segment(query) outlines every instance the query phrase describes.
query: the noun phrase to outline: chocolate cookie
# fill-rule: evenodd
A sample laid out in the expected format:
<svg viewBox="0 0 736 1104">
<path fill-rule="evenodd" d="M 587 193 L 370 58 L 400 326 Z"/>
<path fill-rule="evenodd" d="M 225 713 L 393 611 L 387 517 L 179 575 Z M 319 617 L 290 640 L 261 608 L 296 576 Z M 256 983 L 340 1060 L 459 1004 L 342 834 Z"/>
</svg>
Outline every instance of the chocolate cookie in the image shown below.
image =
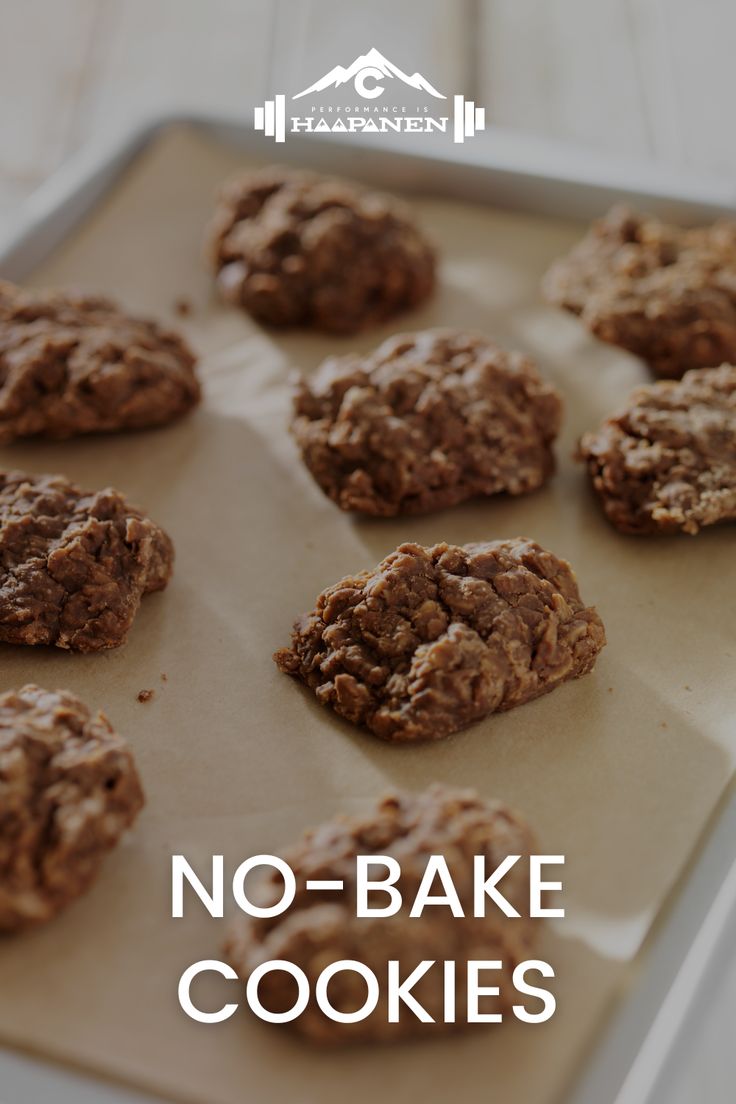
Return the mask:
<svg viewBox="0 0 736 1104">
<path fill-rule="evenodd" d="M 163 425 L 185 414 L 200 401 L 200 390 L 194 370 L 195 358 L 182 338 L 152 322 L 129 317 L 106 299 L 77 295 L 26 291 L 0 280 L 0 444 L 32 435 L 61 439 L 88 433 L 134 430 Z"/>
<path fill-rule="evenodd" d="M 434 288 L 435 260 L 433 251 L 413 222 L 406 205 L 338 179 L 279 167 L 244 173 L 224 185 L 209 236 L 208 251 L 222 297 L 271 326 L 306 326 L 334 333 L 351 333 L 384 320 L 425 300 Z"/>
<path fill-rule="evenodd" d="M 499 986 L 499 995 L 483 998 L 481 1012 L 508 1013 L 515 999 L 511 978 L 515 965 L 527 959 L 534 943 L 537 922 L 529 919 L 529 856 L 534 850 L 534 839 L 527 825 L 501 804 L 481 799 L 475 792 L 435 786 L 420 794 L 400 793 L 387 796 L 363 817 L 338 817 L 309 832 L 283 855 L 296 875 L 297 895 L 286 913 L 267 919 L 241 918 L 233 927 L 224 953 L 244 980 L 260 963 L 274 959 L 290 961 L 303 970 L 310 982 L 311 999 L 302 1015 L 293 1021 L 293 1027 L 314 1042 L 335 1044 L 364 1040 L 392 1040 L 411 1035 L 467 1027 L 467 960 L 499 960 L 504 964 L 490 983 Z M 357 960 L 373 971 L 379 981 L 380 999 L 373 1013 L 352 1024 L 336 1023 L 324 1015 L 313 996 L 317 976 L 327 965 L 342 960 Z M 401 876 L 397 884 L 403 899 L 401 910 L 392 917 L 356 918 L 356 855 L 392 856 L 400 863 Z M 465 916 L 455 918 L 447 908 L 428 907 L 419 918 L 408 915 L 430 855 L 445 855 Z M 484 856 L 489 874 L 510 855 L 520 855 L 498 887 L 521 915 L 511 920 L 489 903 L 485 917 L 473 918 L 473 856 Z M 399 961 L 402 980 L 425 959 L 435 963 L 412 989 L 412 994 L 436 1022 L 423 1023 L 404 1007 L 397 1023 L 389 1023 L 385 981 L 389 960 Z M 332 1007 L 345 1014 L 358 1010 L 367 999 L 364 979 L 343 971 L 334 976 L 327 990 Z M 283 1012 L 294 1006 L 294 981 L 282 972 L 266 973 L 259 985 L 260 1002 L 271 1012 Z M 263 907 L 275 904 L 284 892 L 277 876 L 264 875 L 258 884 L 249 883 L 249 896 Z M 443 960 L 456 961 L 455 992 L 457 1023 L 444 1023 Z M 305 887 L 308 879 L 336 879 L 344 883 L 343 891 L 316 892 Z"/>
<path fill-rule="evenodd" d="M 125 641 L 139 607 L 142 595 L 165 587 L 171 576 L 173 564 L 173 544 L 166 533 L 112 488 L 97 492 L 84 491 L 63 477 L 0 471 L 0 641 L 11 644 L 52 645 L 85 653 L 119 646 Z"/>
<path fill-rule="evenodd" d="M 302 378 L 295 398 L 292 430 L 305 463 L 324 492 L 343 509 L 383 516 L 419 513 L 451 506 L 475 495 L 524 494 L 541 486 L 554 470 L 553 441 L 559 429 L 562 405 L 557 391 L 541 379 L 532 363 L 518 353 L 506 353 L 485 338 L 445 329 L 392 337 L 367 356 L 353 355 L 328 359 L 311 379 Z"/>
<path fill-rule="evenodd" d="M 581 316 L 583 323 L 600 339 L 622 347 L 643 358 L 657 376 L 679 378 L 689 369 L 717 366 L 725 361 L 736 361 L 736 222 L 720 222 L 699 229 L 682 229 L 639 215 L 623 207 L 617 207 L 597 223 L 569 255 L 552 266 L 542 286 L 549 300 Z"/>
<path fill-rule="evenodd" d="M 571 566 L 534 542 L 521 538 L 462 546 L 404 544 L 372 570 L 344 579 L 318 596 L 315 609 L 295 622 L 291 646 L 280 650 L 274 657 L 281 670 L 299 678 L 315 691 L 318 700 L 351 722 L 366 726 L 378 737 L 393 741 L 437 740 L 494 712 L 522 704 L 590 671 L 605 641 L 604 628 L 595 608 L 583 605 Z"/>
<path fill-rule="evenodd" d="M 695 534 L 701 527 L 736 518 L 736 367 L 724 364 L 720 368 L 690 371 L 679 381 L 662 381 L 634 390 L 624 411 L 607 419 L 597 431 L 585 434 L 580 443 L 580 458 L 585 461 L 607 517 L 622 532 L 633 534 L 680 532 Z"/>
<path fill-rule="evenodd" d="M 87 890 L 97 876 L 105 856 L 134 821 L 144 802 L 139 776 L 130 750 L 102 713 L 93 714 L 78 698 L 65 691 L 50 692 L 31 685 L 0 695 L 0 932 L 12 932 L 50 919 Z"/>
</svg>

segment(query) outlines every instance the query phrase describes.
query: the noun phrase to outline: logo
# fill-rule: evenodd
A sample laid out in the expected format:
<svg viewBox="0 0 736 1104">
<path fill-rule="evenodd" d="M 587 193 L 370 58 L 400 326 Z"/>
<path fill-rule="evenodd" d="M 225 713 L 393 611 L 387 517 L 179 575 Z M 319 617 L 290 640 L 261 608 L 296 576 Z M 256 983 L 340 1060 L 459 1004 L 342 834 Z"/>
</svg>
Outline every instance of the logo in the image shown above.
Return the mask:
<svg viewBox="0 0 736 1104">
<path fill-rule="evenodd" d="M 338 65 L 308 87 L 291 97 L 294 102 L 310 97 L 308 113 L 287 115 L 285 94 L 279 94 L 254 109 L 254 128 L 278 143 L 285 143 L 287 133 L 363 133 L 368 134 L 395 133 L 449 133 L 450 115 L 434 115 L 427 104 L 418 101 L 424 94 L 435 100 L 448 100 L 419 71 L 410 76 L 374 48 L 358 57 L 347 67 Z M 485 128 L 485 109 L 459 95 L 453 95 L 452 130 L 454 142 L 461 143 Z M 395 93 L 403 85 L 414 93 L 413 103 L 389 102 L 383 98 L 388 91 Z M 325 94 L 335 90 L 342 94 L 355 94 L 363 103 L 324 103 Z"/>
<path fill-rule="evenodd" d="M 339 65 L 315 83 L 292 98 L 297 100 L 311 93 L 320 92 L 330 87 L 338 87 L 352 80 L 355 92 L 365 99 L 373 99 L 382 95 L 386 89 L 378 82 L 385 78 L 397 78 L 407 85 L 415 89 L 424 91 L 438 99 L 446 99 L 419 73 L 409 76 L 383 56 L 375 47 L 368 54 L 360 56 L 346 69 Z M 370 79 L 371 85 L 366 84 Z"/>
</svg>

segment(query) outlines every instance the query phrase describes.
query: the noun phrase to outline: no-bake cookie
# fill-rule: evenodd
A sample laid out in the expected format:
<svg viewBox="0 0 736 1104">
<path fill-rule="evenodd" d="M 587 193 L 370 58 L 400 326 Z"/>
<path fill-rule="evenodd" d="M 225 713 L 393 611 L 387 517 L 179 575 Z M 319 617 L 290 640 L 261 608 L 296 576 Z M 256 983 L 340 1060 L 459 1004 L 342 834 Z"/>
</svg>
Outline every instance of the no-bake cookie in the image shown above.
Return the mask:
<svg viewBox="0 0 736 1104">
<path fill-rule="evenodd" d="M 310 982 L 311 1001 L 292 1026 L 313 1042 L 334 1044 L 365 1040 L 388 1040 L 466 1026 L 464 1011 L 467 1001 L 465 964 L 471 959 L 500 960 L 504 967 L 492 976 L 500 994 L 482 999 L 482 1012 L 508 1013 L 514 1000 L 511 976 L 516 965 L 528 958 L 536 936 L 536 921 L 529 919 L 529 856 L 534 850 L 534 837 L 524 822 L 499 803 L 482 799 L 476 793 L 437 785 L 420 794 L 398 793 L 385 797 L 363 816 L 339 817 L 312 830 L 282 855 L 296 874 L 297 894 L 287 912 L 270 919 L 241 918 L 234 924 L 224 953 L 244 980 L 260 963 L 274 959 L 288 960 L 303 970 Z M 381 992 L 377 1007 L 366 1019 L 349 1024 L 337 1023 L 325 1017 L 314 998 L 314 983 L 323 968 L 343 959 L 361 961 L 378 976 Z M 355 858 L 357 854 L 393 856 L 400 864 L 402 874 L 397 884 L 404 900 L 401 910 L 392 917 L 355 918 Z M 466 916 L 457 918 L 444 908 L 428 907 L 421 917 L 409 917 L 409 909 L 419 887 L 430 854 L 444 855 Z M 473 918 L 473 856 L 484 856 L 489 873 L 510 854 L 521 856 L 498 885 L 520 916 L 511 920 L 491 905 L 485 917 Z M 436 1022 L 423 1024 L 405 1007 L 396 1023 L 389 1023 L 385 981 L 389 959 L 399 961 L 402 980 L 423 960 L 436 961 L 411 992 Z M 365 980 L 342 971 L 329 982 L 329 998 L 333 1007 L 345 1014 L 359 1009 L 366 999 Z M 294 1006 L 294 981 L 280 972 L 266 973 L 259 986 L 260 1001 L 271 1012 L 283 1012 Z M 275 904 L 284 892 L 278 876 L 254 876 L 248 887 L 249 897 L 264 907 Z M 457 1023 L 443 1023 L 443 960 L 455 960 Z M 307 879 L 343 880 L 344 891 L 308 891 Z"/>
<path fill-rule="evenodd" d="M 142 429 L 166 424 L 183 415 L 199 402 L 200 392 L 194 369 L 195 358 L 182 338 L 150 321 L 130 317 L 107 299 L 79 295 L 25 291 L 6 281 L 0 281 L 0 445 L 22 437 L 35 436 L 62 439 L 82 434 Z"/>
<path fill-rule="evenodd" d="M 543 288 L 548 299 L 580 316 L 584 324 L 600 339 L 621 346 L 644 359 L 658 377 L 680 378 L 688 369 L 719 366 L 723 361 L 736 361 L 736 222 L 723 221 L 697 229 L 682 229 L 636 213 L 624 207 L 616 207 L 603 219 L 597 222 L 569 256 L 555 263 L 545 278 Z"/>
<path fill-rule="evenodd" d="M 209 234 L 208 253 L 220 293 L 228 301 L 247 310 L 256 319 L 271 326 L 304 326 L 334 333 L 350 333 L 382 321 L 425 300 L 434 288 L 435 259 L 433 250 L 414 223 L 407 207 L 398 201 L 335 178 L 278 167 L 244 173 L 224 185 Z"/>
<path fill-rule="evenodd" d="M 328 359 L 312 378 L 301 377 L 295 398 L 292 430 L 306 465 L 323 491 L 343 509 L 383 516 L 424 512 L 450 506 L 476 495 L 523 494 L 541 486 L 554 470 L 552 443 L 559 430 L 562 406 L 557 390 L 541 379 L 533 364 L 519 353 L 506 353 L 485 338 L 452 330 L 419 332 L 392 337 L 367 356 L 353 355 Z"/>
<path fill-rule="evenodd" d="M 0 471 L 0 641 L 11 644 L 46 645 L 87 652 L 116 647 L 125 641 L 144 594 L 164 588 L 172 574 L 174 546 L 166 533 L 114 489 L 92 492 L 83 490 L 63 477 Z"/>
<path fill-rule="evenodd" d="M 580 443 L 580 458 L 586 462 L 594 486 L 609 520 L 622 532 L 634 534 L 681 532 L 696 534 L 702 527 L 736 518 L 736 366 L 724 365 L 718 368 L 689 371 L 680 381 L 662 381 L 635 389 L 623 411 L 607 419 L 597 431 L 585 434 Z"/>
<path fill-rule="evenodd" d="M 135 819 L 144 802 L 140 781 L 130 749 L 101 712 L 96 714 L 71 693 L 26 686 L 19 691 L 0 695 L 0 932 L 10 933 L 50 919 L 89 888 L 97 875 L 105 857 Z"/>
<path fill-rule="evenodd" d="M 428 548 L 406 542 L 373 569 L 342 580 L 319 595 L 314 609 L 295 622 L 291 644 L 273 657 L 282 671 L 298 678 L 313 689 L 319 701 L 353 723 L 364 725 L 379 737 L 393 741 L 437 740 L 492 713 L 522 704 L 590 671 L 605 641 L 604 626 L 594 608 L 583 605 L 571 566 L 531 540 L 519 538 L 460 546 L 442 543 Z"/>
</svg>

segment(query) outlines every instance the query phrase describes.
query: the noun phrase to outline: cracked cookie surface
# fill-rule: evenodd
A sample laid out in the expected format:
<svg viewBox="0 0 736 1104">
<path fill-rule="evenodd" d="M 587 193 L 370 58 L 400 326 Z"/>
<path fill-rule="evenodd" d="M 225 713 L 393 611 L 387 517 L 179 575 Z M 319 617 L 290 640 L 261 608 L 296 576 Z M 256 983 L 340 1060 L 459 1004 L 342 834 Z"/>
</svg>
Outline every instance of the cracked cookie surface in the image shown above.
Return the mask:
<svg viewBox="0 0 736 1104">
<path fill-rule="evenodd" d="M 0 932 L 9 933 L 49 920 L 89 888 L 96 877 L 104 859 L 136 817 L 145 802 L 131 750 L 102 713 L 95 714 L 73 694 L 63 691 L 47 691 L 31 685 L 0 695 Z"/>
<path fill-rule="evenodd" d="M 0 281 L 0 445 L 29 435 L 63 439 L 83 434 L 135 430 L 164 425 L 184 415 L 200 401 L 200 391 L 194 369 L 195 357 L 181 337 L 151 321 L 129 317 L 107 299 L 88 296 L 23 290 L 6 281 Z"/>
<path fill-rule="evenodd" d="M 174 551 L 169 536 L 113 488 L 89 493 L 60 476 L 0 471 L 0 642 L 24 645 L 51 645 L 77 651 L 90 652 L 119 646 L 125 641 L 144 594 L 164 588 L 172 575 Z"/>
<path fill-rule="evenodd" d="M 662 381 L 635 389 L 623 411 L 607 419 L 598 430 L 583 435 L 578 454 L 585 463 L 608 520 L 622 532 L 633 534 L 683 532 L 694 535 L 703 527 L 736 518 L 736 367 L 724 364 L 720 368 L 691 370 L 680 381 Z"/>
<path fill-rule="evenodd" d="M 624 348 L 646 360 L 657 377 L 678 378 L 689 369 L 711 367 L 736 360 L 736 221 L 723 221 L 701 228 L 681 229 L 618 206 L 595 224 L 569 255 L 553 264 L 542 283 L 546 299 L 579 315 L 582 321 L 598 338 Z"/>
<path fill-rule="evenodd" d="M 381 516 L 426 512 L 454 505 L 470 497 L 500 493 L 523 494 L 542 486 L 554 470 L 552 443 L 559 430 L 562 406 L 557 390 L 540 378 L 534 365 L 519 353 L 505 352 L 486 339 L 451 329 L 397 335 L 384 342 L 372 354 L 329 358 L 314 376 L 301 378 L 295 395 L 292 431 L 306 465 L 322 490 L 343 509 Z"/>
<path fill-rule="evenodd" d="M 332 1044 L 366 1040 L 378 1041 L 467 1027 L 462 1012 L 467 1003 L 466 964 L 469 959 L 501 960 L 504 967 L 493 976 L 500 994 L 482 999 L 482 1012 L 508 1012 L 515 999 L 511 977 L 516 964 L 527 959 L 535 940 L 537 921 L 529 920 L 529 855 L 534 852 L 535 841 L 527 824 L 499 802 L 483 799 L 474 792 L 435 785 L 422 793 L 390 793 L 362 816 L 337 817 L 305 833 L 301 840 L 282 854 L 296 876 L 297 890 L 293 904 L 281 915 L 271 918 L 238 918 L 232 927 L 224 953 L 244 980 L 261 963 L 275 958 L 293 962 L 307 974 L 312 996 L 304 1012 L 291 1026 L 313 1042 Z M 376 1009 L 365 1019 L 351 1024 L 334 1023 L 323 1014 L 313 997 L 316 978 L 328 964 L 346 959 L 360 961 L 376 974 L 381 991 Z M 395 916 L 356 918 L 356 855 L 389 855 L 398 861 L 402 872 L 397 884 L 404 901 Z M 428 907 L 419 918 L 408 915 L 431 854 L 445 855 L 465 916 L 456 918 L 448 909 Z M 402 979 L 425 959 L 436 963 L 411 990 L 436 1023 L 422 1023 L 404 1008 L 397 1023 L 389 1023 L 385 984 L 388 961 L 399 961 Z M 489 875 L 509 854 L 521 856 L 499 883 L 500 890 L 521 916 L 510 920 L 490 903 L 484 917 L 473 917 L 474 856 L 484 856 Z M 366 997 L 365 980 L 343 971 L 331 980 L 328 994 L 334 1009 L 349 1013 L 362 1006 Z M 258 988 L 263 1005 L 272 1012 L 287 1011 L 294 1004 L 294 988 L 282 972 L 266 973 Z M 249 897 L 263 908 L 277 903 L 284 889 L 278 875 L 266 875 L 249 883 Z M 443 1023 L 444 990 L 442 961 L 456 960 L 455 993 L 458 1023 Z M 315 893 L 306 889 L 307 879 L 342 880 L 344 890 Z"/>
<path fill-rule="evenodd" d="M 408 207 L 399 201 L 336 178 L 275 167 L 243 173 L 223 186 L 208 238 L 208 253 L 221 296 L 269 326 L 307 326 L 328 332 L 348 334 L 383 321 L 426 300 L 435 286 L 435 254 L 412 220 Z"/>
<path fill-rule="evenodd" d="M 373 570 L 345 578 L 319 595 L 314 610 L 295 621 L 291 645 L 278 651 L 274 658 L 282 671 L 300 679 L 341 716 L 390 741 L 407 741 L 440 739 L 492 713 L 524 703 L 590 671 L 605 641 L 604 627 L 595 609 L 584 605 L 571 566 L 529 539 L 518 538 L 463 546 L 403 544 Z"/>
</svg>

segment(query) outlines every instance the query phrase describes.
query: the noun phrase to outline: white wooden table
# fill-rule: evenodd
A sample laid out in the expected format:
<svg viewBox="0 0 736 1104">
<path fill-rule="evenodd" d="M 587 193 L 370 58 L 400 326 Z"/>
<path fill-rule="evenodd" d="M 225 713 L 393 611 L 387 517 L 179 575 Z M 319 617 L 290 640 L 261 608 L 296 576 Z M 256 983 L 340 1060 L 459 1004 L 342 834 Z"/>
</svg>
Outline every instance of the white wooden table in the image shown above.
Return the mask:
<svg viewBox="0 0 736 1104">
<path fill-rule="evenodd" d="M 434 83 L 485 104 L 489 121 L 548 138 L 563 139 L 598 151 L 657 161 L 677 171 L 691 169 L 736 181 L 736 64 L 736 4 L 729 0 L 514 0 L 171 0 L 3 0 L 0 9 L 0 235 L 11 226 L 17 206 L 32 189 L 85 142 L 162 109 L 239 110 L 248 117 L 253 103 L 282 88 L 309 84 L 337 63 L 347 64 L 374 45 L 409 73 L 419 69 Z M 684 1048 L 676 1083 L 668 1089 L 667 1104 L 731 1104 L 736 1076 L 736 932 L 730 956 L 698 1033 Z M 62 1104 L 63 1085 L 53 1078 L 25 1093 L 18 1066 L 4 1066 L 0 1055 L 0 1104 Z M 12 1096 L 2 1097 L 13 1071 L 20 1077 Z M 67 1098 L 81 1104 L 77 1089 Z"/>
</svg>

